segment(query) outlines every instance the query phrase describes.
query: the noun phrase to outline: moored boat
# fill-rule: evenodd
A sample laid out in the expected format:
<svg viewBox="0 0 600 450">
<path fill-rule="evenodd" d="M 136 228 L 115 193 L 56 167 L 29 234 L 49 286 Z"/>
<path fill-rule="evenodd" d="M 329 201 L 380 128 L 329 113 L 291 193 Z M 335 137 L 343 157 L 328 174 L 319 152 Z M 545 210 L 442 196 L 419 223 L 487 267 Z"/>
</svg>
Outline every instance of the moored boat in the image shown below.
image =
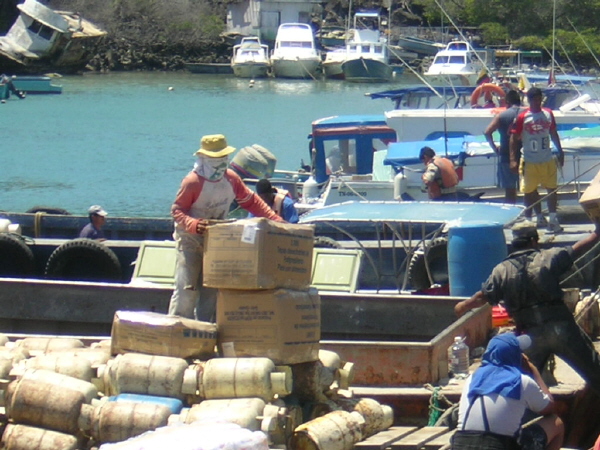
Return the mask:
<svg viewBox="0 0 600 450">
<path fill-rule="evenodd" d="M 356 82 L 386 82 L 392 79 L 393 70 L 389 63 L 389 52 L 387 39 L 380 33 L 381 19 L 379 12 L 369 11 L 355 12 L 351 39 L 346 44 L 346 58 L 341 66 L 345 80 Z"/>
<path fill-rule="evenodd" d="M 275 45 L 270 58 L 273 74 L 276 78 L 316 79 L 317 73 L 321 65 L 321 59 L 316 49 L 314 34 L 310 25 L 302 23 L 284 23 L 279 26 L 276 39 Z"/>
<path fill-rule="evenodd" d="M 425 78 L 432 84 L 437 85 L 453 85 L 474 86 L 481 75 L 491 63 L 493 58 L 493 51 L 485 49 L 475 50 L 469 42 L 463 41 L 453 41 L 447 44 L 446 48 L 437 53 L 431 65 L 424 74 Z"/>
<path fill-rule="evenodd" d="M 13 76 L 12 81 L 16 89 L 27 94 L 61 94 L 62 92 L 63 86 L 54 83 L 54 77 L 46 76 Z"/>
<path fill-rule="evenodd" d="M 234 46 L 231 64 L 234 75 L 241 78 L 262 78 L 268 76 L 270 66 L 268 50 L 268 46 L 261 43 L 259 37 L 244 37 L 240 44 Z"/>
</svg>

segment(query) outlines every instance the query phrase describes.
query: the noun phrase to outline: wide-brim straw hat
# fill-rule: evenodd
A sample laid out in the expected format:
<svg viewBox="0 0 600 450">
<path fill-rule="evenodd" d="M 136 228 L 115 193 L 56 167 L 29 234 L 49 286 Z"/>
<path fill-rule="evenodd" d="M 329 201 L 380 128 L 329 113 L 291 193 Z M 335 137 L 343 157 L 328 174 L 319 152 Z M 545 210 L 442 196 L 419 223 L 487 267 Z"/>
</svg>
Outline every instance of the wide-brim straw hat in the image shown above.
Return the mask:
<svg viewBox="0 0 600 450">
<path fill-rule="evenodd" d="M 205 155 L 211 157 L 217 158 L 222 157 L 228 155 L 232 153 L 236 150 L 234 147 L 228 146 L 225 136 L 221 134 L 216 134 L 214 135 L 206 135 L 201 138 L 200 149 L 195 152 L 195 156 Z"/>
</svg>

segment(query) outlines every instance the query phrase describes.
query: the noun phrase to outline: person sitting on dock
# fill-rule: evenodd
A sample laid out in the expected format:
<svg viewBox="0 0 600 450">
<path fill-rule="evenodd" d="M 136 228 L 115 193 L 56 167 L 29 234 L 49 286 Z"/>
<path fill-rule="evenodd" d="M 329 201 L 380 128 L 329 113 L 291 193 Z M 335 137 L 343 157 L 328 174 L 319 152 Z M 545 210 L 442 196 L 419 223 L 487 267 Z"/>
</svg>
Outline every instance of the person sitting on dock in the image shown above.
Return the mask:
<svg viewBox="0 0 600 450">
<path fill-rule="evenodd" d="M 445 201 L 443 200 L 457 201 L 457 186 L 459 181 L 459 177 L 454 167 L 453 162 L 446 158 L 437 156 L 435 152 L 432 148 L 426 146 L 420 149 L 419 159 L 423 162 L 426 167 L 425 173 L 421 177 L 427 188 L 429 199 Z"/>
<path fill-rule="evenodd" d="M 102 229 L 106 222 L 106 217 L 108 214 L 101 206 L 97 205 L 92 205 L 88 210 L 88 215 L 90 223 L 83 227 L 79 234 L 79 238 L 86 238 L 96 240 L 106 240 L 105 235 Z"/>
<path fill-rule="evenodd" d="M 545 368 L 549 357 L 554 354 L 560 357 L 572 367 L 590 386 L 596 393 L 600 394 L 600 357 L 588 335 L 580 328 L 564 301 L 560 282 L 562 276 L 570 271 L 575 261 L 594 247 L 600 240 L 600 219 L 596 219 L 594 231 L 571 246 L 539 249 L 537 226 L 532 222 L 519 222 L 513 228 L 512 253 L 504 260 L 494 267 L 488 279 L 482 284 L 482 288 L 471 297 L 455 305 L 455 313 L 460 317 L 472 309 L 486 304 L 497 305 L 502 301 L 510 317 L 514 320 L 517 330 L 528 334 L 532 339 L 532 345 L 527 351 L 527 355 L 540 372 Z"/>
<path fill-rule="evenodd" d="M 545 441 L 541 447 L 550 450 L 560 450 L 564 436 L 564 425 L 560 418 L 553 413 L 555 408 L 554 400 L 536 367 L 521 353 L 531 345 L 531 338 L 526 335 L 516 336 L 512 333 L 505 333 L 496 336 L 491 339 L 482 357 L 482 364 L 466 381 L 461 396 L 457 429 L 452 439 L 452 450 L 495 449 L 517 450 L 521 448 L 519 438 L 526 440 Z M 521 436 L 521 425 L 527 410 L 545 416 L 527 427 L 527 432 Z M 523 448 L 531 447 L 523 444 Z"/>
<path fill-rule="evenodd" d="M 298 223 L 299 217 L 294 202 L 287 191 L 278 189 L 273 187 L 269 180 L 265 179 L 260 179 L 256 185 L 256 192 L 267 205 L 277 214 L 282 218 L 289 223 Z M 251 213 L 249 217 L 253 216 Z"/>
<path fill-rule="evenodd" d="M 176 262 L 175 285 L 169 306 L 168 314 L 208 321 L 214 321 L 216 302 L 216 289 L 202 287 L 202 274 L 204 235 L 210 219 L 225 220 L 234 199 L 243 208 L 258 217 L 262 217 L 281 222 L 285 222 L 261 198 L 245 185 L 240 176 L 228 168 L 229 156 L 235 149 L 227 144 L 225 136 L 217 134 L 202 136 L 200 149 L 194 153 L 197 158 L 192 171 L 188 173 L 182 181 L 171 209 L 171 214 L 175 222 L 174 236 L 177 253 Z"/>
</svg>

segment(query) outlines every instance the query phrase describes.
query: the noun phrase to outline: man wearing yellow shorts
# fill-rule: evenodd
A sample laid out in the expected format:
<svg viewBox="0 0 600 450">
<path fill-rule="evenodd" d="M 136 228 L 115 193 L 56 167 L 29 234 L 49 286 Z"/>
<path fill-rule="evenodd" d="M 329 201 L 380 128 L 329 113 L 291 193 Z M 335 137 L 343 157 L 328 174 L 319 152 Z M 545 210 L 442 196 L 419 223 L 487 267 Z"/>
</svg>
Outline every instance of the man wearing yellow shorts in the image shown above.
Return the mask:
<svg viewBox="0 0 600 450">
<path fill-rule="evenodd" d="M 547 205 L 549 213 L 548 232 L 555 233 L 562 231 L 556 215 L 557 203 L 557 195 L 555 191 L 557 187 L 557 165 L 564 166 L 564 155 L 557 130 L 554 116 L 551 110 L 547 108 L 542 108 L 542 91 L 535 87 L 526 92 L 530 107 L 516 117 L 511 133 L 510 144 L 510 167 L 513 172 L 519 171 L 521 178 L 520 186 L 524 196 L 525 213 L 526 219 L 530 220 L 535 205 L 539 203 L 540 197 L 537 189 L 539 185 L 548 191 Z M 540 210 L 537 218 L 538 226 L 547 223 Z M 522 156 L 519 168 L 517 154 L 522 143 Z M 555 159 L 550 144 L 551 140 L 558 153 Z"/>
</svg>

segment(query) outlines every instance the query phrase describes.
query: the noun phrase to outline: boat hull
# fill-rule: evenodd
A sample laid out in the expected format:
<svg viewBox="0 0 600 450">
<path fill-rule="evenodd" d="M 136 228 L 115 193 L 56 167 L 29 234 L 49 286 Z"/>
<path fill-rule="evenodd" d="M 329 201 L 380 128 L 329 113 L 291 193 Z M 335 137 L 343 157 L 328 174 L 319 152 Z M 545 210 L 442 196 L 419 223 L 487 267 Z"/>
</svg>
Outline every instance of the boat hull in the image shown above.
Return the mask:
<svg viewBox="0 0 600 450">
<path fill-rule="evenodd" d="M 298 57 L 294 59 L 272 58 L 271 61 L 273 75 L 277 78 L 308 79 L 308 77 L 313 79 L 317 77 L 317 73 L 321 63 L 319 57 L 309 58 Z"/>
<path fill-rule="evenodd" d="M 16 76 L 11 79 L 17 90 L 22 91 L 28 94 L 62 94 L 62 85 L 56 85 L 52 83 L 53 79 L 47 76 Z"/>
<path fill-rule="evenodd" d="M 347 60 L 342 64 L 342 68 L 346 80 L 353 82 L 387 82 L 391 80 L 393 72 L 392 67 L 384 62 L 372 59 L 363 58 Z"/>
<path fill-rule="evenodd" d="M 269 63 L 232 63 L 233 74 L 237 77 L 242 78 L 264 78 L 268 76 L 269 72 Z"/>
</svg>

